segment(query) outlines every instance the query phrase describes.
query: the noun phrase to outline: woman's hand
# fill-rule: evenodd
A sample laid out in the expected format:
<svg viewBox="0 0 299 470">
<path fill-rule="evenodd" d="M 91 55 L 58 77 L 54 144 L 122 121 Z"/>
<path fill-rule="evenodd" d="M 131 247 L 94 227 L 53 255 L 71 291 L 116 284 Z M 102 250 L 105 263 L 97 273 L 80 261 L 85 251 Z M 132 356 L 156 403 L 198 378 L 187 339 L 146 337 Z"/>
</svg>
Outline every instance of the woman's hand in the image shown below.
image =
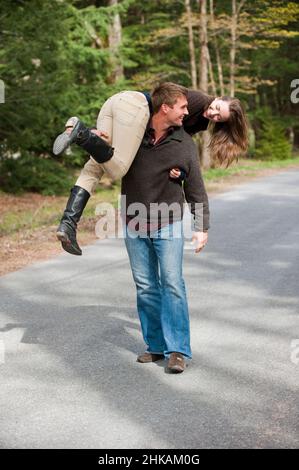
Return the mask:
<svg viewBox="0 0 299 470">
<path fill-rule="evenodd" d="M 170 170 L 169 175 L 170 177 L 175 179 L 180 177 L 181 173 L 181 170 L 178 168 L 174 168 Z"/>
</svg>

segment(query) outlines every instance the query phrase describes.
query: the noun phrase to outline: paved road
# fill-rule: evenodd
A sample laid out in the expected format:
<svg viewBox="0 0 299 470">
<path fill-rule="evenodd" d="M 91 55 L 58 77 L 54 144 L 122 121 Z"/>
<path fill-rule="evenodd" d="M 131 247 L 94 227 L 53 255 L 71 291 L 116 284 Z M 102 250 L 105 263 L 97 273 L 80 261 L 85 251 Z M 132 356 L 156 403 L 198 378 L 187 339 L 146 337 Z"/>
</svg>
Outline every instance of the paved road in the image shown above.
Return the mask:
<svg viewBox="0 0 299 470">
<path fill-rule="evenodd" d="M 85 248 L 82 258 L 64 254 L 54 259 L 2 277 L 0 281 L 0 371 L 1 377 L 0 400 L 0 447 L 5 448 L 240 448 L 297 447 L 299 352 L 294 347 L 299 341 L 298 317 L 299 306 L 299 171 L 290 171 L 251 182 L 211 199 L 211 227 L 209 243 L 200 256 L 185 252 L 185 274 L 189 298 L 194 359 L 183 375 L 166 374 L 164 363 L 142 365 L 135 362 L 137 353 L 144 350 L 135 309 L 135 293 L 125 249 L 121 240 L 104 240 Z"/>
</svg>

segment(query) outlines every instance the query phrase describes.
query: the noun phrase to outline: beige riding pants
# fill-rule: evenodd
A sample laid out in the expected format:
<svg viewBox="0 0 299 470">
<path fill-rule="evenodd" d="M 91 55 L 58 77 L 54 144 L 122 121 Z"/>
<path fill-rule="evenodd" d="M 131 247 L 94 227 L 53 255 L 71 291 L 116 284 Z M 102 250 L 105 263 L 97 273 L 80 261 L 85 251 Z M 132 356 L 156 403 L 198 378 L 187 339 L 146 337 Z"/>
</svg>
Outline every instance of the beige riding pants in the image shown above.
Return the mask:
<svg viewBox="0 0 299 470">
<path fill-rule="evenodd" d="M 97 120 L 97 129 L 107 133 L 114 149 L 113 157 L 107 162 L 102 164 L 97 163 L 91 156 L 84 166 L 75 184 L 83 188 L 91 194 L 95 189 L 105 171 L 112 180 L 119 179 L 125 175 L 130 167 L 141 143 L 150 115 L 148 103 L 146 98 L 142 93 L 134 91 L 124 91 L 109 98 L 104 104 L 99 113 Z"/>
</svg>

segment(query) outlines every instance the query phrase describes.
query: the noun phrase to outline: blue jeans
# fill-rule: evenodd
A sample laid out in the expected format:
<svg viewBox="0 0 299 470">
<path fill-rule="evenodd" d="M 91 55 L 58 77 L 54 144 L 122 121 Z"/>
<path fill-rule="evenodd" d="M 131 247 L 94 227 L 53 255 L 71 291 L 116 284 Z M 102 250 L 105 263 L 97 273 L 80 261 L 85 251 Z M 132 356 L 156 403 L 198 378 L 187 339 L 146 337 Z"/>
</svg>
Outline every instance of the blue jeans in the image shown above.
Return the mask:
<svg viewBox="0 0 299 470">
<path fill-rule="evenodd" d="M 179 352 L 191 359 L 189 316 L 185 285 L 182 270 L 184 241 L 182 223 L 179 221 L 162 228 L 148 235 L 136 236 L 126 228 L 125 242 L 137 291 L 137 307 L 143 336 L 148 352 L 164 354 L 166 358 L 173 352 Z"/>
</svg>

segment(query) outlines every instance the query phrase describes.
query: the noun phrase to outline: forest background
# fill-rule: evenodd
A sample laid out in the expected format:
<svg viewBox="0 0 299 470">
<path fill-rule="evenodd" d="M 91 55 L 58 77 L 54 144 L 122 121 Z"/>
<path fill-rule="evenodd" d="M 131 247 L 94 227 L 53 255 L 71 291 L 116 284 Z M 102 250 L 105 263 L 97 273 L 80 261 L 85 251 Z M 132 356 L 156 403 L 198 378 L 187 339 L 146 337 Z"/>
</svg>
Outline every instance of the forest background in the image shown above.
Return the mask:
<svg viewBox="0 0 299 470">
<path fill-rule="evenodd" d="M 95 125 L 96 117 L 103 102 L 114 93 L 126 89 L 149 91 L 159 82 L 172 81 L 219 96 L 224 95 L 236 96 L 242 100 L 250 121 L 250 147 L 247 156 L 252 159 L 279 160 L 291 158 L 299 144 L 299 69 L 298 65 L 299 37 L 299 6 L 297 2 L 256 0 L 60 0 L 1 0 L 0 15 L 0 35 L 1 39 L 0 66 L 1 91 L 0 96 L 0 190 L 7 192 L 31 191 L 46 194 L 66 194 L 72 183 L 74 175 L 87 159 L 87 155 L 75 149 L 58 158 L 52 154 L 52 143 L 69 116 L 78 115 L 90 126 Z M 200 161 L 204 168 L 214 167 L 207 152 L 205 137 L 197 140 L 201 156 Z"/>
</svg>

